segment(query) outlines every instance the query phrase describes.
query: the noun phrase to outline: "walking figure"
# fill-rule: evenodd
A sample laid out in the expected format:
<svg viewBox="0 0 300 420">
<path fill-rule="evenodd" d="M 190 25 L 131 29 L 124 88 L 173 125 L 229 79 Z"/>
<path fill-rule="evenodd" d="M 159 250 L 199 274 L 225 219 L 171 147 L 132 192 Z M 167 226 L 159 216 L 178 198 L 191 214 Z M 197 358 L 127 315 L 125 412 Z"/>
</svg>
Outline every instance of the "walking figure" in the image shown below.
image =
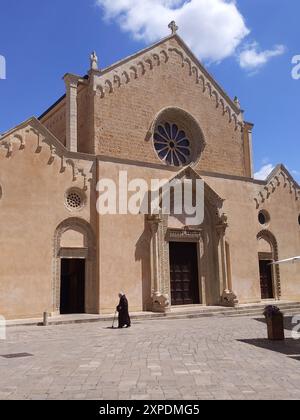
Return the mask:
<svg viewBox="0 0 300 420">
<path fill-rule="evenodd" d="M 125 325 L 127 329 L 131 327 L 131 322 L 129 314 L 128 305 L 128 301 L 124 293 L 120 292 L 119 295 L 120 301 L 118 307 L 117 305 L 118 317 L 118 328 L 123 328 Z"/>
</svg>

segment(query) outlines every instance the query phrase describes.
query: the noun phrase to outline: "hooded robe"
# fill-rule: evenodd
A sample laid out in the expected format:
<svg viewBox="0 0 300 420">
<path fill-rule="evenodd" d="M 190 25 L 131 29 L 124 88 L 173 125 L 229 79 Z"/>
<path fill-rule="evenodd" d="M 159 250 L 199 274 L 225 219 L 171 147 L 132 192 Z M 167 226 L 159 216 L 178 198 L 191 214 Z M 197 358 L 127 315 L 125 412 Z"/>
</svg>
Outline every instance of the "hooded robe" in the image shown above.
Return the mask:
<svg viewBox="0 0 300 420">
<path fill-rule="evenodd" d="M 125 295 L 123 295 L 120 299 L 119 305 L 117 306 L 117 310 L 119 314 L 118 318 L 119 328 L 121 328 L 125 326 L 129 327 L 131 326 L 131 322 L 129 314 L 128 305 L 128 301 Z"/>
</svg>

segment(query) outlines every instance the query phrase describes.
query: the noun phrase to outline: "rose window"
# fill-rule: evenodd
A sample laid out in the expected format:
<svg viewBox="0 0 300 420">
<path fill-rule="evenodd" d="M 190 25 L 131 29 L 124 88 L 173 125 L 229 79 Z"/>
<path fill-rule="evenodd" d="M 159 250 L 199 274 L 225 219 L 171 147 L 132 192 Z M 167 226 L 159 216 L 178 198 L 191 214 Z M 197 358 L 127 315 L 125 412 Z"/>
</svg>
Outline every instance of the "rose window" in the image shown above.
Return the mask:
<svg viewBox="0 0 300 420">
<path fill-rule="evenodd" d="M 177 166 L 182 166 L 186 165 L 190 163 L 191 157 L 191 152 L 190 141 L 187 137 L 185 131 L 179 129 L 176 124 L 165 123 L 158 125 L 154 135 L 154 146 L 157 153 L 160 159 L 164 161 L 170 165 Z"/>
</svg>

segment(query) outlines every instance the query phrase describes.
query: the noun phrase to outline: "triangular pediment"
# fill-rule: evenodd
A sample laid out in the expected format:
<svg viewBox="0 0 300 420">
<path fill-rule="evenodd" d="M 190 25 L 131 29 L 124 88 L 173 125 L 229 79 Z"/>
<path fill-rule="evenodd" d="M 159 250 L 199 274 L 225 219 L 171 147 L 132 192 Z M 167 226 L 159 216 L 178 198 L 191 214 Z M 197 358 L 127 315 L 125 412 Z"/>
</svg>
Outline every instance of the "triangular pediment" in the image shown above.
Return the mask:
<svg viewBox="0 0 300 420">
<path fill-rule="evenodd" d="M 169 182 L 171 182 L 176 179 L 181 180 L 189 180 L 193 181 L 198 180 L 202 180 L 204 183 L 204 190 L 205 200 L 207 200 L 213 208 L 220 209 L 222 208 L 225 200 L 220 197 L 204 180 L 191 166 L 185 168 L 181 171 L 177 173 L 177 175 L 170 178 Z"/>
<path fill-rule="evenodd" d="M 5 148 L 9 151 L 15 143 L 19 143 L 19 149 L 24 149 L 26 145 L 27 138 L 29 133 L 33 132 L 37 137 L 37 150 L 43 147 L 43 146 L 47 146 L 53 154 L 58 153 L 66 158 L 87 159 L 92 160 L 93 158 L 88 155 L 81 153 L 76 152 L 76 153 L 68 151 L 64 145 L 57 139 L 54 134 L 50 131 L 35 117 L 32 117 L 17 126 L 2 134 L 0 138 L 0 147 Z"/>
<path fill-rule="evenodd" d="M 21 151 L 28 148 L 36 155 L 41 155 L 43 151 L 48 156 L 47 165 L 51 165 L 56 161 L 60 162 L 58 166 L 60 173 L 64 173 L 67 167 L 71 167 L 73 174 L 73 181 L 76 181 L 78 177 L 83 177 L 84 188 L 86 188 L 91 172 L 91 167 L 95 158 L 91 156 L 80 153 L 69 152 L 62 143 L 36 118 L 32 117 L 14 128 L 4 133 L 0 138 L 0 158 L 7 159 L 8 157 L 12 163 L 14 157 Z M 84 166 L 89 166 L 88 172 Z M 44 157 L 41 161 L 45 162 Z M 88 165 L 84 165 L 85 161 Z"/>
<path fill-rule="evenodd" d="M 278 164 L 267 178 L 264 184 L 259 191 L 258 195 L 255 199 L 256 207 L 259 208 L 261 204 L 265 203 L 276 190 L 280 187 L 287 188 L 291 194 L 293 194 L 296 200 L 300 200 L 300 187 L 285 166 L 281 164 Z"/>
<path fill-rule="evenodd" d="M 215 104 L 216 108 L 221 108 L 224 115 L 228 114 L 229 122 L 234 121 L 236 128 L 243 125 L 243 116 L 240 108 L 225 92 L 204 67 L 185 43 L 177 34 L 166 38 L 155 44 L 102 70 L 91 70 L 89 75 L 92 80 L 94 90 L 102 99 L 107 95 L 116 93 L 120 87 L 128 85 L 132 81 L 141 78 L 149 71 L 153 71 L 160 66 L 167 63 L 174 54 L 180 59 L 177 61 L 179 66 L 186 68 L 187 77 L 193 79 L 196 88 L 200 89 L 204 93 L 206 92 Z"/>
</svg>

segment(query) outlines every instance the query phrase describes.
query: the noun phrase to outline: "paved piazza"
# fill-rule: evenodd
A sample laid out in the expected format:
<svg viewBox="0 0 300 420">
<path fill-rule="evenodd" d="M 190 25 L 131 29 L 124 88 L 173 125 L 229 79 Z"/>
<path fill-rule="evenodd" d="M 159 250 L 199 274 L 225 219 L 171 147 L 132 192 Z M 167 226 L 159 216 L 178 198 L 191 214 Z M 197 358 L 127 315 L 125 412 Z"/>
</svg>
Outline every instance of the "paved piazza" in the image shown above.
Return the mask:
<svg viewBox="0 0 300 420">
<path fill-rule="evenodd" d="M 288 319 L 286 334 L 288 338 L 285 343 L 269 343 L 266 339 L 266 326 L 262 319 L 240 318 L 216 318 L 140 321 L 135 323 L 131 329 L 117 330 L 109 329 L 109 323 L 78 324 L 49 327 L 9 327 L 7 341 L 0 341 L 0 355 L 20 353 L 31 353 L 33 357 L 17 358 L 0 358 L 0 399 L 189 399 L 300 399 L 300 342 L 290 339 L 291 331 Z"/>
</svg>

